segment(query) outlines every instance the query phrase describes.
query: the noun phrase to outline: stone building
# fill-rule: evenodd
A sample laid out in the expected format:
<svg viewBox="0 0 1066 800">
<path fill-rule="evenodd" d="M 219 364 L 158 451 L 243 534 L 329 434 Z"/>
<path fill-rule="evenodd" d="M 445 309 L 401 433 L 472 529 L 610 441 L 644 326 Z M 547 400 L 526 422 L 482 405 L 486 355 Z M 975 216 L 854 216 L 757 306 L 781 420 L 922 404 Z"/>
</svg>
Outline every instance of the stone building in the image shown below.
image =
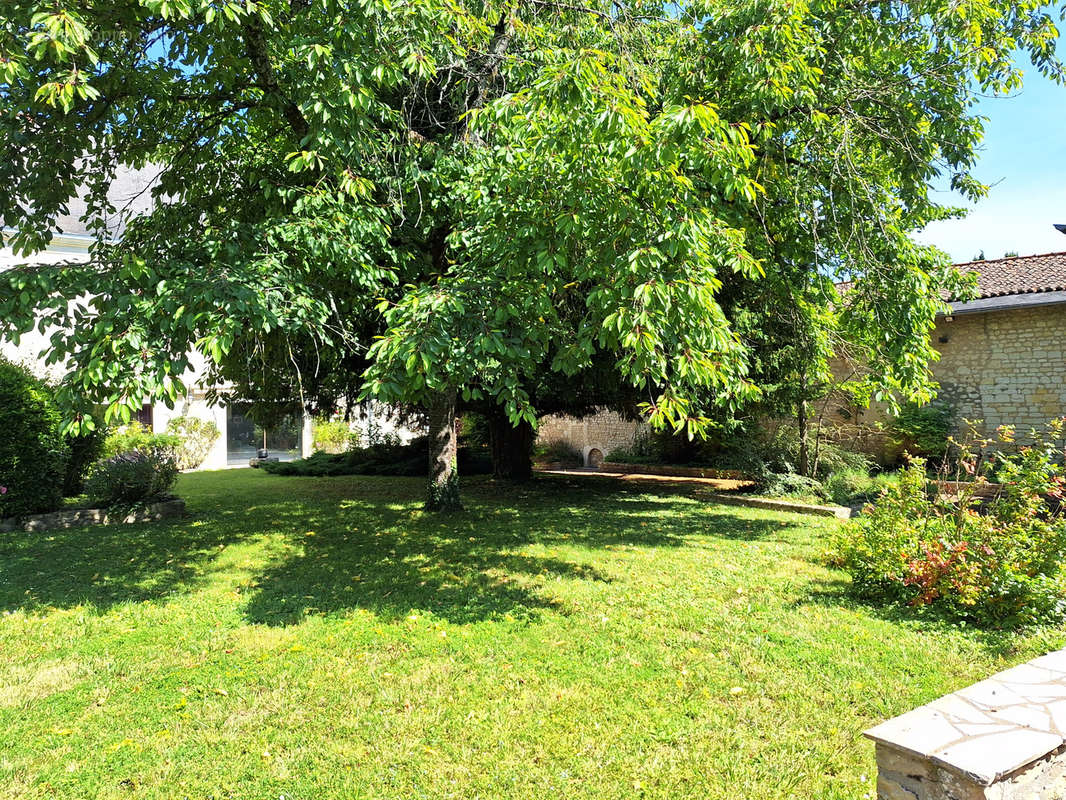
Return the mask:
<svg viewBox="0 0 1066 800">
<path fill-rule="evenodd" d="M 1066 252 L 963 263 L 956 266 L 978 275 L 978 297 L 966 303 L 951 303 L 951 312 L 938 317 L 932 339 L 942 358 L 930 366 L 939 386 L 939 399 L 950 405 L 960 425 L 963 419 L 981 420 L 983 431 L 991 432 L 1001 425 L 1014 425 L 1022 436 L 1031 428 L 1041 429 L 1050 419 L 1066 415 Z M 641 426 L 608 411 L 579 420 L 559 417 L 547 417 L 540 423 L 539 442 L 562 438 L 574 444 L 585 455 L 586 465 L 615 447 L 630 444 Z M 868 410 L 829 405 L 825 417 L 855 449 L 865 450 L 884 462 L 898 456 L 890 437 L 876 428 L 887 416 L 885 408 L 876 404 Z"/>
<path fill-rule="evenodd" d="M 951 312 L 939 316 L 931 336 L 941 359 L 930 366 L 934 377 L 939 384 L 938 399 L 950 406 L 960 427 L 963 420 L 981 420 L 981 429 L 989 434 L 1002 425 L 1013 425 L 1022 436 L 1031 428 L 1041 429 L 1050 419 L 1066 415 L 1066 252 L 961 263 L 958 268 L 978 274 L 978 297 L 970 302 L 950 302 Z M 885 419 L 885 409 L 876 405 L 861 413 L 860 421 L 867 426 Z"/>
<path fill-rule="evenodd" d="M 1049 419 L 1066 414 L 1066 252 L 1035 256 L 1017 257 L 959 265 L 978 273 L 979 298 L 966 303 L 952 303 L 952 312 L 939 318 L 933 334 L 934 344 L 942 358 L 931 368 L 941 387 L 939 396 L 952 406 L 960 418 L 981 419 L 988 431 L 1000 425 L 1015 425 L 1020 431 L 1043 426 Z"/>
</svg>

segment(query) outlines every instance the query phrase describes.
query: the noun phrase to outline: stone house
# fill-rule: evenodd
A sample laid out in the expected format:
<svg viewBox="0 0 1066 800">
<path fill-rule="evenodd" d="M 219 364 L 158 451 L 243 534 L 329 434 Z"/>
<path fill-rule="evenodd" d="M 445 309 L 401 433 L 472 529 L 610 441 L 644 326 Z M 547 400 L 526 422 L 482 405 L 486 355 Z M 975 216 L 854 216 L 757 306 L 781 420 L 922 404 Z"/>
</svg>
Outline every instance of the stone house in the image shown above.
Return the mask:
<svg viewBox="0 0 1066 800">
<path fill-rule="evenodd" d="M 951 405 L 960 418 L 981 419 L 987 431 L 1002 425 L 1015 425 L 1020 431 L 1042 427 L 1050 418 L 1066 415 L 1066 252 L 1007 258 L 958 265 L 978 273 L 979 297 L 971 302 L 951 304 L 951 313 L 939 317 L 932 337 L 942 359 L 931 367 L 940 386 L 939 397 Z"/>
<path fill-rule="evenodd" d="M 1031 428 L 1041 429 L 1050 419 L 1066 415 L 1066 252 L 962 263 L 956 266 L 978 275 L 978 297 L 972 301 L 950 303 L 951 311 L 938 317 L 931 337 L 942 358 L 930 366 L 940 387 L 938 398 L 951 406 L 960 424 L 963 419 L 981 420 L 984 431 L 991 432 L 1001 425 L 1014 425 L 1022 435 Z M 583 452 L 587 465 L 613 448 L 631 443 L 640 426 L 608 411 L 580 420 L 552 416 L 541 421 L 538 442 L 564 438 Z M 886 435 L 877 433 L 877 423 L 888 418 L 885 408 L 876 404 L 869 409 L 855 409 L 829 403 L 824 418 L 838 429 L 842 439 L 850 439 L 856 448 L 866 450 L 882 460 L 891 460 L 895 454 Z"/>
<path fill-rule="evenodd" d="M 941 358 L 929 366 L 939 386 L 938 400 L 949 406 L 954 413 L 957 431 L 965 427 L 964 420 L 980 421 L 979 430 L 990 435 L 1000 426 L 1014 426 L 1022 439 L 1030 429 L 1041 430 L 1049 420 L 1066 415 L 1066 252 L 961 263 L 955 266 L 977 274 L 978 296 L 969 302 L 950 302 L 950 312 L 938 316 L 931 338 Z M 852 427 L 869 432 L 888 418 L 885 407 L 875 404 L 859 411 Z M 882 460 L 894 460 L 891 446 L 866 433 L 864 448 Z M 835 409 L 843 417 L 844 408 Z"/>
</svg>

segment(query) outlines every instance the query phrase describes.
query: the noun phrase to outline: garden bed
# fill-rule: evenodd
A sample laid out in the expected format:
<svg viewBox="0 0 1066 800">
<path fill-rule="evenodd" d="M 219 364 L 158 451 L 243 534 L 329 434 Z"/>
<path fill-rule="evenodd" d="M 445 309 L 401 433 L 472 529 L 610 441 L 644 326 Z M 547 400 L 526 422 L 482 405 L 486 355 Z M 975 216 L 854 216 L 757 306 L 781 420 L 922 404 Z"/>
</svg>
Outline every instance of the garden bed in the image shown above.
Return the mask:
<svg viewBox="0 0 1066 800">
<path fill-rule="evenodd" d="M 185 501 L 179 498 L 173 498 L 130 510 L 115 510 L 103 508 L 86 508 L 68 509 L 42 514 L 31 515 L 21 519 L 0 519 L 0 531 L 10 531 L 19 530 L 34 532 L 98 525 L 128 524 L 150 522 L 183 516 L 185 512 Z"/>
</svg>

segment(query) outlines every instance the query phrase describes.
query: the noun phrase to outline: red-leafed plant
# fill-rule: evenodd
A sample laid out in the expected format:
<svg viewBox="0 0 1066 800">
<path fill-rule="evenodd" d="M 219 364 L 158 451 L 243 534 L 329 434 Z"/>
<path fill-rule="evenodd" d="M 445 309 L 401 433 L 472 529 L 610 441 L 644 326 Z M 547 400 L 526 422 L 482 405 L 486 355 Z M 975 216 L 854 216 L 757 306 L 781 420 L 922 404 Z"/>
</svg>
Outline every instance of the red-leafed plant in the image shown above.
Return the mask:
<svg viewBox="0 0 1066 800">
<path fill-rule="evenodd" d="M 928 606 L 978 623 L 1004 626 L 1049 622 L 1066 616 L 1066 583 L 1061 565 L 1066 556 L 1066 521 L 1058 510 L 1064 487 L 1063 420 L 1053 420 L 1042 434 L 1032 431 L 1025 446 L 1018 446 L 1013 429 L 1000 429 L 994 439 L 979 436 L 973 423 L 968 436 L 953 442 L 954 456 L 949 475 L 945 466 L 935 478 L 928 477 L 923 460 L 915 459 L 902 472 L 899 483 L 884 490 L 875 504 L 868 506 L 860 517 L 842 528 L 833 550 L 832 561 L 851 572 L 854 587 L 860 594 L 914 606 Z M 1000 483 L 992 488 L 986 474 L 994 474 Z"/>
</svg>

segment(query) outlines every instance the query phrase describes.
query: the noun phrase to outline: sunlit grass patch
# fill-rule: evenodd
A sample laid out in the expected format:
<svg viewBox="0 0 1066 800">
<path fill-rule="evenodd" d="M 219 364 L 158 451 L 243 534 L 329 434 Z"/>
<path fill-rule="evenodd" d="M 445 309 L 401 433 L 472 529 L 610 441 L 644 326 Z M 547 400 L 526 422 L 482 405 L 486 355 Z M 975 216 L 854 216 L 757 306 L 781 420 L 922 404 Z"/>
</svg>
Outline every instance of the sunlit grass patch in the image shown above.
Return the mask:
<svg viewBox="0 0 1066 800">
<path fill-rule="evenodd" d="M 0 797 L 571 798 L 855 798 L 872 791 L 874 764 L 862 728 L 1063 642 L 1058 630 L 1013 639 L 955 627 L 918 625 L 849 600 L 844 576 L 821 565 L 825 535 L 836 522 L 704 503 L 697 498 L 626 486 L 543 478 L 518 489 L 484 480 L 466 482 L 466 513 L 445 519 L 419 511 L 420 481 L 361 477 L 281 478 L 248 470 L 186 475 L 179 484 L 192 516 L 176 522 L 0 537 Z"/>
</svg>

